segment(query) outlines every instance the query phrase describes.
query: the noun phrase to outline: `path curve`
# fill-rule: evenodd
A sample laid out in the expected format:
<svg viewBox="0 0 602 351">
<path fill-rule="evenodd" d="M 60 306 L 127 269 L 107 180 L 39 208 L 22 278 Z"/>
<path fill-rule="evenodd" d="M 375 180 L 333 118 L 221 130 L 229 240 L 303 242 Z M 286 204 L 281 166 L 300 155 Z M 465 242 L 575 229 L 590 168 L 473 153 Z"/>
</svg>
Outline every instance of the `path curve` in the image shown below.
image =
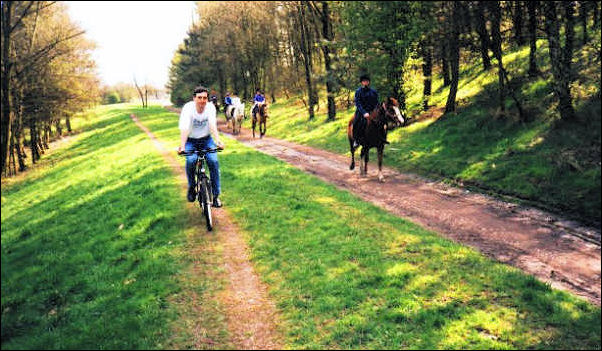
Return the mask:
<svg viewBox="0 0 602 351">
<path fill-rule="evenodd" d="M 601 302 L 601 268 L 600 229 L 583 226 L 578 223 L 538 209 L 506 202 L 484 195 L 430 180 L 414 175 L 400 173 L 390 168 L 383 167 L 386 183 L 379 183 L 376 177 L 376 166 L 370 163 L 368 178 L 359 177 L 358 171 L 349 171 L 349 157 L 271 137 L 253 138 L 250 130 L 243 128 L 240 135 L 233 136 L 222 118 L 217 118 L 220 131 L 259 151 L 278 158 L 302 170 L 352 193 L 396 215 L 410 220 L 455 241 L 468 245 L 496 260 L 519 268 L 556 288 L 574 293 L 599 306 Z M 169 106 L 168 110 L 179 113 L 179 109 Z"/>
<path fill-rule="evenodd" d="M 223 267 L 227 275 L 228 285 L 219 295 L 220 304 L 225 307 L 224 313 L 226 317 L 232 343 L 239 349 L 268 349 L 281 350 L 283 337 L 279 333 L 277 329 L 279 317 L 274 304 L 268 297 L 267 286 L 261 282 L 249 259 L 249 249 L 239 230 L 225 209 L 213 209 L 215 234 L 223 248 Z M 170 166 L 173 172 L 181 178 L 182 188 L 182 198 L 184 202 L 187 184 L 184 168 L 176 159 L 175 152 L 168 151 L 152 132 L 141 123 L 135 115 L 131 113 L 130 117 L 139 128 L 145 132 Z M 208 235 L 204 226 L 199 230 L 201 235 Z M 193 207 L 197 204 L 188 204 Z"/>
</svg>

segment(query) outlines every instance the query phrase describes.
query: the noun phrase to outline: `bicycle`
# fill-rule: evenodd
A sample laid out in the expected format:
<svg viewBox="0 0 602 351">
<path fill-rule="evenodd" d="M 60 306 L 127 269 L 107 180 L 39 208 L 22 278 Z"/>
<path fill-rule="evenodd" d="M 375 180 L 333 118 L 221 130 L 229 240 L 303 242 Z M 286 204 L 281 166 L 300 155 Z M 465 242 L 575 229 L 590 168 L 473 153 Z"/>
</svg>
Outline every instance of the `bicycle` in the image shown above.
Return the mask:
<svg viewBox="0 0 602 351">
<path fill-rule="evenodd" d="M 221 151 L 223 149 L 215 148 L 200 150 L 195 150 L 191 152 L 187 152 L 177 153 L 181 156 L 188 156 L 194 154 L 198 155 L 197 161 L 195 167 L 195 172 L 196 194 L 200 208 L 206 220 L 207 230 L 212 231 L 213 227 L 211 210 L 213 199 L 211 184 L 211 180 L 208 176 L 205 170 L 206 158 L 206 154 L 208 153 Z"/>
</svg>

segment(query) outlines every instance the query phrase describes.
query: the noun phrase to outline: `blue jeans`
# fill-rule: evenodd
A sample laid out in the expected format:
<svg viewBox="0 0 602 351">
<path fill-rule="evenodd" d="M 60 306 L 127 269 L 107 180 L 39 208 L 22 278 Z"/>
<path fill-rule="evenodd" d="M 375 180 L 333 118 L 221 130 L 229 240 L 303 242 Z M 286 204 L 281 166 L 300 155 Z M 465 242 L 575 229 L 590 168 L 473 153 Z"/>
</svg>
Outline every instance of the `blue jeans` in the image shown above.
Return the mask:
<svg viewBox="0 0 602 351">
<path fill-rule="evenodd" d="M 221 192 L 220 178 L 219 165 L 216 152 L 206 154 L 207 165 L 209 169 L 210 173 L 212 188 L 212 192 L 214 197 L 218 196 Z M 188 153 L 197 150 L 203 150 L 217 147 L 211 136 L 206 136 L 208 137 L 198 139 L 188 138 L 185 147 L 185 152 Z M 189 187 L 196 187 L 195 178 L 195 166 L 198 158 L 197 154 L 186 156 L 186 171 Z"/>
</svg>

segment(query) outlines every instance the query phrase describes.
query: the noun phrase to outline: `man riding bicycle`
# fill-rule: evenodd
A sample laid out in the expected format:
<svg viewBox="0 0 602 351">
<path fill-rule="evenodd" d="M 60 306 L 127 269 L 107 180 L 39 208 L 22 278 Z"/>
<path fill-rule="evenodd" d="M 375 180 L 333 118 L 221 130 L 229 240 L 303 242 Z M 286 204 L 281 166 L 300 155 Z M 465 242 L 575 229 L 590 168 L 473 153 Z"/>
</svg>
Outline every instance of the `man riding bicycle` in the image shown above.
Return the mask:
<svg viewBox="0 0 602 351">
<path fill-rule="evenodd" d="M 216 107 L 212 104 L 208 104 L 208 89 L 202 86 L 198 86 L 194 91 L 193 100 L 185 104 L 181 111 L 179 122 L 179 128 L 181 132 L 181 143 L 178 149 L 178 153 L 185 153 L 189 154 L 186 158 L 186 166 L 185 166 L 188 182 L 188 191 L 187 198 L 189 202 L 194 202 L 196 197 L 195 168 L 198 156 L 192 152 L 195 150 L 201 150 L 215 148 L 223 149 L 224 146 L 219 139 L 216 118 Z M 218 196 L 221 194 L 219 164 L 216 153 L 208 153 L 206 156 L 207 163 L 210 171 L 213 197 L 213 207 L 219 207 L 223 206 Z"/>
</svg>

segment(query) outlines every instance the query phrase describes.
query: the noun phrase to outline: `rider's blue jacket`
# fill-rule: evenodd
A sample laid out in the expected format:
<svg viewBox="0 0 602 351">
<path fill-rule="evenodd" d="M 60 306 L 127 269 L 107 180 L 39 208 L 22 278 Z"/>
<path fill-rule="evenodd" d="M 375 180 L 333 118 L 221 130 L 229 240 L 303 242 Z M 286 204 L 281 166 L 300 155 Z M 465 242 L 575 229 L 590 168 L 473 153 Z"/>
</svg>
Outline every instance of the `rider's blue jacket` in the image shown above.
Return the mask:
<svg viewBox="0 0 602 351">
<path fill-rule="evenodd" d="M 232 97 L 228 96 L 226 97 L 225 98 L 225 104 L 230 105 L 232 104 L 231 98 Z"/>
<path fill-rule="evenodd" d="M 256 94 L 254 98 L 254 102 L 264 102 L 265 100 L 264 96 L 263 96 L 260 94 Z"/>
<path fill-rule="evenodd" d="M 375 109 L 378 104 L 378 93 L 373 89 L 369 87 L 360 87 L 356 90 L 354 99 L 357 110 L 355 115 L 360 114 L 362 117 L 365 113 L 369 113 Z"/>
</svg>

